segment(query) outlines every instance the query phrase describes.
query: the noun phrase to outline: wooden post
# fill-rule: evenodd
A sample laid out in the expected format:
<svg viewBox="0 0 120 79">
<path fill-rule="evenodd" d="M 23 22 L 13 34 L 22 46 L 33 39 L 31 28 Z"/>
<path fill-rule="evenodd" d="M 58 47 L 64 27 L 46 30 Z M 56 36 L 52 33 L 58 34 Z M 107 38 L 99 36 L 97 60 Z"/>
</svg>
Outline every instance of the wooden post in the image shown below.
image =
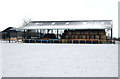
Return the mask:
<svg viewBox="0 0 120 79">
<path fill-rule="evenodd" d="M 106 40 L 104 40 L 105 42 L 106 45 Z"/>
<path fill-rule="evenodd" d="M 29 41 L 30 44 L 30 39 L 28 39 Z"/>
<path fill-rule="evenodd" d="M 48 39 L 47 42 L 48 44 Z"/>
<path fill-rule="evenodd" d="M 98 44 L 100 44 L 100 40 L 98 40 Z"/>
<path fill-rule="evenodd" d="M 54 39 L 53 42 L 54 44 Z"/>
<path fill-rule="evenodd" d="M 10 35 L 10 30 L 8 31 L 9 43 L 10 43 L 11 36 Z"/>
<path fill-rule="evenodd" d="M 86 41 L 85 39 L 85 43 L 86 45 Z"/>
<path fill-rule="evenodd" d="M 42 39 L 41 42 L 42 44 Z"/>
<path fill-rule="evenodd" d="M 93 45 L 93 40 L 91 40 L 92 42 Z"/>
<path fill-rule="evenodd" d="M 78 40 L 79 42 L 80 45 L 80 40 Z"/>
</svg>

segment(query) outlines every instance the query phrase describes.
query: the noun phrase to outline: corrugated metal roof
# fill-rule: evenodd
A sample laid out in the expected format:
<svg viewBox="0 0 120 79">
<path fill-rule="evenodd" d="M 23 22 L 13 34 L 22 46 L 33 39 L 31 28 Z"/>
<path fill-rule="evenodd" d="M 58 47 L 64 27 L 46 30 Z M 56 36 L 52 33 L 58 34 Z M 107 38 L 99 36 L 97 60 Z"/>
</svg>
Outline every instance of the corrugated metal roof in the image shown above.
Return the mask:
<svg viewBox="0 0 120 79">
<path fill-rule="evenodd" d="M 18 28 L 21 29 L 107 29 L 105 28 L 110 29 L 112 28 L 112 20 L 82 20 L 80 21 L 32 21 L 27 25 L 24 27 Z"/>
</svg>

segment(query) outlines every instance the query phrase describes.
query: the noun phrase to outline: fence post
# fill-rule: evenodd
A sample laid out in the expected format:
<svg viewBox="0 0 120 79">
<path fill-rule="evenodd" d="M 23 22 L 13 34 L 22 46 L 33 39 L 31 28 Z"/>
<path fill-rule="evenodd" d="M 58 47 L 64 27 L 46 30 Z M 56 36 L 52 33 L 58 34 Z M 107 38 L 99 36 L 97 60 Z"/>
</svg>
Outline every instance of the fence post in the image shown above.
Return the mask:
<svg viewBox="0 0 120 79">
<path fill-rule="evenodd" d="M 10 29 L 8 32 L 9 42 L 10 44 Z"/>
</svg>

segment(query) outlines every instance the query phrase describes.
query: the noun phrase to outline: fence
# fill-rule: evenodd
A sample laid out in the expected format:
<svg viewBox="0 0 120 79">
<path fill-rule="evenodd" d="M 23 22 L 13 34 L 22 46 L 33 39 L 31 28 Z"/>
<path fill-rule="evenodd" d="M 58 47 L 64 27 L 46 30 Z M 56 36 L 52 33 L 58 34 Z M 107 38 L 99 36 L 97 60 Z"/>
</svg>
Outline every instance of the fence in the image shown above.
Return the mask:
<svg viewBox="0 0 120 79">
<path fill-rule="evenodd" d="M 23 39 L 23 41 L 22 39 L 23 43 L 62 43 L 71 44 L 69 43 L 74 44 L 115 44 L 115 40 L 102 40 L 88 39 L 60 39 L 62 40 L 56 39 L 47 39 L 49 40 L 45 39 L 47 40 L 43 39 Z"/>
</svg>

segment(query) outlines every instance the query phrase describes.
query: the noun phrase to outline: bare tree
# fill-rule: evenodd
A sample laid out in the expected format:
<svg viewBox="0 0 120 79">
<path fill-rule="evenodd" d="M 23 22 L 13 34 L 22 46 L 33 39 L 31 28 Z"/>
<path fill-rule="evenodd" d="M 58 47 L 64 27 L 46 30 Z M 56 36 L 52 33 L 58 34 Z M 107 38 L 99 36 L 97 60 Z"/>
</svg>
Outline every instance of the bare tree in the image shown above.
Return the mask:
<svg viewBox="0 0 120 79">
<path fill-rule="evenodd" d="M 30 23 L 31 21 L 31 19 L 29 18 L 25 19 L 23 19 L 23 23 L 22 26 L 24 27 Z"/>
</svg>

